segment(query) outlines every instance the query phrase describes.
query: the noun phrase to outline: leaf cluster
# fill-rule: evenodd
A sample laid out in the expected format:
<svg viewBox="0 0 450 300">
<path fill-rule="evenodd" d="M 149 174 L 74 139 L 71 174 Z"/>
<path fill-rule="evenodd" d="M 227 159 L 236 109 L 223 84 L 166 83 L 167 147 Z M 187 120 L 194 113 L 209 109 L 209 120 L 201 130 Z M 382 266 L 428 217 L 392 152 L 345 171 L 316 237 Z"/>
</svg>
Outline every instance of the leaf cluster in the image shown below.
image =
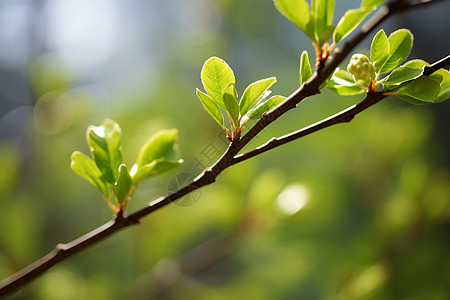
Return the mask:
<svg viewBox="0 0 450 300">
<path fill-rule="evenodd" d="M 412 60 L 400 65 L 409 55 L 413 45 L 413 35 L 408 29 L 400 29 L 390 34 L 388 38 L 383 30 L 378 31 L 372 41 L 369 60 L 375 72 L 373 80 L 366 86 L 355 80 L 355 76 L 348 71 L 337 68 L 326 85 L 328 89 L 340 95 L 354 95 L 369 92 L 376 92 L 381 84 L 383 88 L 381 92 L 385 94 L 394 94 L 401 99 L 414 104 L 421 104 L 442 102 L 450 97 L 450 74 L 447 70 L 441 69 L 428 76 L 423 76 L 424 67 L 429 64 L 422 60 L 416 59 Z M 384 74 L 387 74 L 381 80 L 380 76 Z"/>
<path fill-rule="evenodd" d="M 110 207 L 116 214 L 124 210 L 126 205 L 135 191 L 139 182 L 154 176 L 178 166 L 183 162 L 179 157 L 176 141 L 178 133 L 177 129 L 165 130 L 159 131 L 154 135 L 141 147 L 135 163 L 130 171 L 123 162 L 121 140 L 121 127 L 115 122 L 106 118 L 100 126 L 89 126 L 86 133 L 86 137 L 90 152 L 92 158 L 78 151 L 73 152 L 71 159 L 71 167 L 73 171 L 85 179 L 93 185 L 100 191 Z"/>
<path fill-rule="evenodd" d="M 384 0 L 363 0 L 359 8 L 348 10 L 340 19 L 336 25 L 332 25 L 335 4 L 335 0 L 311 0 L 311 5 L 305 0 L 274 0 L 275 5 L 279 12 L 296 25 L 310 38 L 316 49 L 316 53 L 318 62 L 326 60 L 336 44 L 342 40 L 352 32 L 364 19 L 368 15 L 384 2 Z M 332 39 L 331 47 L 327 42 Z"/>
<path fill-rule="evenodd" d="M 225 129 L 228 139 L 232 141 L 239 139 L 245 124 L 251 120 L 256 120 L 262 117 L 264 113 L 269 111 L 281 103 L 286 98 L 278 95 L 267 98 L 272 93 L 269 89 L 276 81 L 276 77 L 271 77 L 259 80 L 250 84 L 244 91 L 240 99 L 238 101 L 238 94 L 235 87 L 235 77 L 233 71 L 225 61 L 217 57 L 211 57 L 205 62 L 201 71 L 201 80 L 206 93 L 203 92 L 197 88 L 195 92 L 202 103 L 204 108 L 217 123 Z M 223 112 L 228 118 L 230 127 L 226 128 Z"/>
</svg>

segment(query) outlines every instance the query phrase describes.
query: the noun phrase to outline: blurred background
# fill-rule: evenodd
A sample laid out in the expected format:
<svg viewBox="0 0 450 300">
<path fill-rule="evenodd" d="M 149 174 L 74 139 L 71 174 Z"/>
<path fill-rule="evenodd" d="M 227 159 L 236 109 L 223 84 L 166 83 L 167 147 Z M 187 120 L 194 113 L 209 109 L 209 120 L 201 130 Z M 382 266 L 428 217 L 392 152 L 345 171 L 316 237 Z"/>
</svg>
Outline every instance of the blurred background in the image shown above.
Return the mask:
<svg viewBox="0 0 450 300">
<path fill-rule="evenodd" d="M 266 153 L 225 171 L 215 183 L 145 218 L 141 225 L 123 231 L 56 266 L 9 299 L 449 299 L 450 295 L 450 117 L 450 102 L 427 106 L 413 106 L 390 97 L 360 115 L 348 125 L 338 125 Z M 5 278 L 51 251 L 57 243 L 70 241 L 108 221 L 112 214 L 97 190 L 69 169 L 70 155 L 76 149 L 88 154 L 84 131 L 91 124 L 99 125 L 104 118 L 114 119 L 122 126 L 124 158 L 132 166 L 140 146 L 156 131 L 163 128 L 179 128 L 179 143 L 185 164 L 177 170 L 143 183 L 126 209 L 131 213 L 198 174 L 224 151 L 227 143 L 221 130 L 203 109 L 195 94 L 195 87 L 201 87 L 200 71 L 205 59 L 215 55 L 225 59 L 234 70 L 239 94 L 250 82 L 275 75 L 279 82 L 272 88 L 273 94 L 290 95 L 298 86 L 298 64 L 301 51 L 306 49 L 313 58 L 313 48 L 304 34 L 278 13 L 271 0 L 136 0 L 130 1 L 118 0 L 1 0 L 0 5 L 0 279 Z M 433 62 L 449 54 L 450 1 L 441 2 L 392 17 L 382 26 L 387 33 L 403 27 L 411 29 L 416 38 L 411 57 Z M 328 116 L 361 100 L 361 96 L 341 98 L 324 90 L 321 95 L 310 98 L 264 131 L 247 148 L 257 147 L 273 136 L 280 136 Z M 338 1 L 335 14 L 335 24 L 347 9 L 357 7 L 360 1 Z M 371 36 L 361 44 L 360 51 L 368 51 Z"/>
</svg>

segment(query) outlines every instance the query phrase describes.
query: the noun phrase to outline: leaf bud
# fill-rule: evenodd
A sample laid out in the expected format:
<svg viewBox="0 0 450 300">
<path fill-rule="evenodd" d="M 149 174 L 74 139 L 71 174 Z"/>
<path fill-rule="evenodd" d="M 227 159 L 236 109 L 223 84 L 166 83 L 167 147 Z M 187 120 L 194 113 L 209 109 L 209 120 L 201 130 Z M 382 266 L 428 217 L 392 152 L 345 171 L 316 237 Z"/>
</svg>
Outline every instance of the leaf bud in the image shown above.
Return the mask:
<svg viewBox="0 0 450 300">
<path fill-rule="evenodd" d="M 347 67 L 347 71 L 352 75 L 356 83 L 361 85 L 368 86 L 371 81 L 375 79 L 375 69 L 366 56 L 362 54 L 354 54 L 351 58 L 349 63 Z"/>
</svg>

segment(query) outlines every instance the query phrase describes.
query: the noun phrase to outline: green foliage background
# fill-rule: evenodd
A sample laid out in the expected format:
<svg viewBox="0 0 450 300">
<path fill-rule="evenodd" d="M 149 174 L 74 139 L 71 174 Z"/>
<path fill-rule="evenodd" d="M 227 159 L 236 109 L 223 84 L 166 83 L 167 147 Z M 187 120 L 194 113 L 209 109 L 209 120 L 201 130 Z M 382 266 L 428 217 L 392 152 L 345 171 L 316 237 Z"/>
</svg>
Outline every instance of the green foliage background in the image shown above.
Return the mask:
<svg viewBox="0 0 450 300">
<path fill-rule="evenodd" d="M 450 283 L 450 190 L 448 122 L 449 103 L 439 103 L 434 107 L 409 105 L 391 97 L 381 102 L 346 125 L 340 125 L 289 144 L 226 170 L 215 183 L 193 196 L 150 215 L 140 225 L 124 231 L 57 266 L 10 299 L 216 299 L 448 299 Z M 271 1 L 235 1 L 229 0 L 193 1 L 197 10 L 189 10 L 190 5 L 181 0 L 169 5 L 161 1 L 145 5 L 136 1 L 133 5 L 151 10 L 153 17 L 160 16 L 140 32 L 143 40 L 149 32 L 159 36 L 140 55 L 114 70 L 115 79 L 108 83 L 80 76 L 79 70 L 44 48 L 32 54 L 24 69 L 34 98 L 33 103 L 16 108 L 28 117 L 15 130 L 23 132 L 24 140 L 19 141 L 2 133 L 0 144 L 0 277 L 4 278 L 51 251 L 57 243 L 69 241 L 108 221 L 112 215 L 98 191 L 69 169 L 71 151 L 88 152 L 84 134 L 88 125 L 101 123 L 104 118 L 115 119 L 123 129 L 124 161 L 132 163 L 142 143 L 160 128 L 179 128 L 179 145 L 186 164 L 179 169 L 143 183 L 127 207 L 127 211 L 132 212 L 176 186 L 175 176 L 195 176 L 224 150 L 227 142 L 223 132 L 206 113 L 195 95 L 195 88 L 201 86 L 200 69 L 206 58 L 216 55 L 226 60 L 234 70 L 240 91 L 256 79 L 276 76 L 279 82 L 271 89 L 275 94 L 288 95 L 298 87 L 298 61 L 302 50 L 313 51 L 304 34 L 278 14 Z M 255 147 L 273 136 L 279 136 L 323 118 L 360 100 L 361 96 L 339 97 L 325 90 L 321 95 L 309 99 L 265 130 L 249 147 Z M 279 204 L 287 195 L 300 197 L 306 203 L 296 214 L 284 213 Z M 409 26 L 410 13 L 386 24 L 386 32 Z M 421 58 L 432 61 L 447 54 L 444 45 L 441 53 L 414 52 L 410 58 Z M 412 29 L 419 52 L 427 40 Z M 14 117 L 5 113 L 0 124 L 3 131 L 11 130 L 6 121 Z M 435 12 L 447 10 L 449 3 L 435 4 Z M 112 70 L 105 68 L 99 77 L 108 76 Z M 134 72 L 126 68 L 138 66 L 141 61 L 143 66 Z M 100 97 L 96 90 L 106 91 L 108 95 Z M 425 9 L 422 14 L 432 18 L 432 13 Z"/>
</svg>

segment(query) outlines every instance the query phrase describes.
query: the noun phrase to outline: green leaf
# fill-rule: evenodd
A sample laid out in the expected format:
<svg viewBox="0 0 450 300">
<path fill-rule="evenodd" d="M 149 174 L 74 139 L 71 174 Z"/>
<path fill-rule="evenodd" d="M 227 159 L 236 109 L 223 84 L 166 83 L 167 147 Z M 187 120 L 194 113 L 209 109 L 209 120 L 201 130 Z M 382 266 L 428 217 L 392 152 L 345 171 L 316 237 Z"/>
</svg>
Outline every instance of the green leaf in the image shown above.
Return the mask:
<svg viewBox="0 0 450 300">
<path fill-rule="evenodd" d="M 331 91 L 339 95 L 345 96 L 349 96 L 362 94 L 366 92 L 366 91 L 359 86 L 355 85 L 354 86 L 334 85 L 327 85 L 327 88 Z"/>
<path fill-rule="evenodd" d="M 125 164 L 121 164 L 119 168 L 119 175 L 118 180 L 115 184 L 113 188 L 113 191 L 116 197 L 118 203 L 121 205 L 124 203 L 128 196 L 132 186 L 132 179 Z"/>
<path fill-rule="evenodd" d="M 210 96 L 202 92 L 198 89 L 196 89 L 196 93 L 202 104 L 205 109 L 209 114 L 217 123 L 223 127 L 224 125 L 224 121 L 222 113 L 219 106 L 214 101 Z"/>
<path fill-rule="evenodd" d="M 212 57 L 204 63 L 201 73 L 201 77 L 202 83 L 206 91 L 209 95 L 218 105 L 224 109 L 226 109 L 223 99 L 223 93 L 224 89 L 230 85 L 235 83 L 235 78 L 234 74 L 232 70 L 225 61 L 217 57 Z"/>
<path fill-rule="evenodd" d="M 149 139 L 141 148 L 137 158 L 136 163 L 137 167 L 139 168 L 152 162 L 158 159 L 163 159 L 171 161 L 176 161 L 179 157 L 178 148 L 176 143 L 176 139 L 178 135 L 178 129 L 168 129 L 159 131 L 149 138 Z"/>
<path fill-rule="evenodd" d="M 300 86 L 305 82 L 310 79 L 310 78 L 312 75 L 312 71 L 309 60 L 308 53 L 307 51 L 303 51 L 300 58 L 300 68 L 299 72 Z"/>
<path fill-rule="evenodd" d="M 388 72 L 395 68 L 409 56 L 413 43 L 413 35 L 409 30 L 405 29 L 401 29 L 394 32 L 390 35 L 388 39 L 389 45 L 389 52 L 385 62 L 381 67 L 379 73 L 383 74 Z"/>
<path fill-rule="evenodd" d="M 374 10 L 374 7 L 363 7 L 358 9 L 352 9 L 348 10 L 340 20 L 337 25 L 335 31 L 334 29 L 333 38 L 334 42 L 337 43 L 351 33 L 362 21 L 366 16 Z"/>
<path fill-rule="evenodd" d="M 313 40 L 314 40 L 313 22 L 308 2 L 305 0 L 274 0 L 274 4 L 280 13 L 289 20 L 295 24 Z"/>
<path fill-rule="evenodd" d="M 111 120 L 105 119 L 101 126 L 89 126 L 87 130 L 87 141 L 89 145 L 92 156 L 96 164 L 102 173 L 104 178 L 108 183 L 113 184 L 116 182 L 118 175 L 118 171 L 119 167 L 122 163 L 121 136 L 121 130 L 118 124 Z"/>
<path fill-rule="evenodd" d="M 236 127 L 239 126 L 239 105 L 237 101 L 236 92 L 234 84 L 230 84 L 224 91 L 223 93 L 223 97 L 225 108 L 225 109 L 229 114 L 233 122 Z"/>
<path fill-rule="evenodd" d="M 363 0 L 360 6 L 363 7 L 374 7 L 374 9 L 381 5 L 381 4 L 385 2 L 385 0 Z"/>
<path fill-rule="evenodd" d="M 334 11 L 335 0 L 311 0 L 311 13 L 313 21 L 314 36 L 317 44 L 321 46 L 330 39 L 333 34 L 335 28 L 332 24 L 333 15 Z"/>
<path fill-rule="evenodd" d="M 264 79 L 252 83 L 246 88 L 239 103 L 241 115 L 244 115 L 260 101 L 261 101 L 266 92 L 276 81 L 276 77 L 272 77 Z"/>
<path fill-rule="evenodd" d="M 323 45 L 326 42 L 332 37 L 336 27 L 337 26 L 332 25 L 325 27 L 319 34 L 318 32 L 317 38 L 318 38 L 317 42 L 319 45 Z"/>
<path fill-rule="evenodd" d="M 315 39 L 319 46 L 322 46 L 332 35 L 334 30 L 334 26 L 332 26 L 333 14 L 334 12 L 335 0 L 311 0 L 311 7 L 312 17 L 314 21 L 314 31 Z"/>
<path fill-rule="evenodd" d="M 328 82 L 326 87 L 331 91 L 344 96 L 354 95 L 361 94 L 365 92 L 365 90 L 355 83 L 354 79 L 350 73 L 344 70 L 337 68 L 336 70 Z"/>
<path fill-rule="evenodd" d="M 175 168 L 182 164 L 184 160 L 170 161 L 163 159 L 157 159 L 148 164 L 142 166 L 138 169 L 134 166 L 131 173 L 132 173 L 133 184 L 136 184 L 143 180 L 160 174 L 167 171 Z"/>
<path fill-rule="evenodd" d="M 419 59 L 413 59 L 404 64 L 403 66 L 405 66 L 413 68 L 418 68 L 422 69 L 424 66 L 429 65 L 428 63 L 423 60 Z"/>
<path fill-rule="evenodd" d="M 387 77 L 382 80 L 383 86 L 385 90 L 397 88 L 399 87 L 399 84 L 394 81 L 401 81 L 400 84 L 406 81 L 413 79 L 417 77 L 423 73 L 423 67 L 429 63 L 419 59 L 415 59 L 409 61 L 400 67 L 396 69 Z M 420 74 L 409 79 L 406 77 L 410 77 L 416 73 L 420 73 Z M 407 73 L 409 69 L 415 69 L 411 73 Z M 401 80 L 401 77 L 403 77 L 407 80 Z M 406 71 L 404 70 L 406 67 Z"/>
<path fill-rule="evenodd" d="M 107 184 L 103 179 L 101 172 L 93 160 L 87 156 L 81 153 L 82 152 L 74 151 L 71 157 L 71 162 L 70 166 L 73 171 L 88 181 L 98 189 L 100 190 L 104 197 L 109 199 L 109 192 Z"/>
<path fill-rule="evenodd" d="M 179 156 L 178 148 L 176 143 L 176 139 L 178 135 L 178 129 L 170 129 L 168 130 L 162 130 L 156 133 L 144 144 L 139 153 L 135 164 L 130 172 L 133 179 L 134 184 L 136 184 L 140 181 L 146 178 L 157 175 L 163 172 L 180 165 L 183 161 Z"/>
<path fill-rule="evenodd" d="M 391 74 L 384 79 L 383 78 L 382 82 L 385 87 L 387 86 L 391 87 L 416 78 L 423 74 L 423 68 L 414 68 L 406 66 L 402 66 L 393 70 Z"/>
<path fill-rule="evenodd" d="M 273 109 L 281 103 L 287 98 L 282 96 L 277 95 L 272 97 L 265 102 L 260 104 L 257 106 L 247 114 L 248 119 L 255 120 L 261 118 L 265 112 L 267 112 Z"/>
<path fill-rule="evenodd" d="M 370 52 L 370 60 L 374 66 L 377 73 L 379 72 L 385 63 L 387 58 L 388 58 L 390 48 L 389 44 L 388 39 L 384 31 L 385 30 L 379 30 L 375 36 L 372 41 Z"/>
<path fill-rule="evenodd" d="M 353 77 L 348 71 L 337 68 L 335 72 L 333 74 L 330 80 L 337 84 L 349 86 L 356 84 Z"/>
<path fill-rule="evenodd" d="M 401 99 L 409 102 L 410 98 L 423 102 L 433 103 L 440 90 L 440 83 L 437 81 L 426 76 L 422 76 L 405 85 L 400 87 L 396 95 Z"/>
<path fill-rule="evenodd" d="M 430 75 L 429 78 L 436 80 L 440 85 L 440 89 L 434 101 L 436 103 L 444 101 L 450 98 L 450 72 L 444 69 L 439 69 L 439 70 Z"/>
</svg>

